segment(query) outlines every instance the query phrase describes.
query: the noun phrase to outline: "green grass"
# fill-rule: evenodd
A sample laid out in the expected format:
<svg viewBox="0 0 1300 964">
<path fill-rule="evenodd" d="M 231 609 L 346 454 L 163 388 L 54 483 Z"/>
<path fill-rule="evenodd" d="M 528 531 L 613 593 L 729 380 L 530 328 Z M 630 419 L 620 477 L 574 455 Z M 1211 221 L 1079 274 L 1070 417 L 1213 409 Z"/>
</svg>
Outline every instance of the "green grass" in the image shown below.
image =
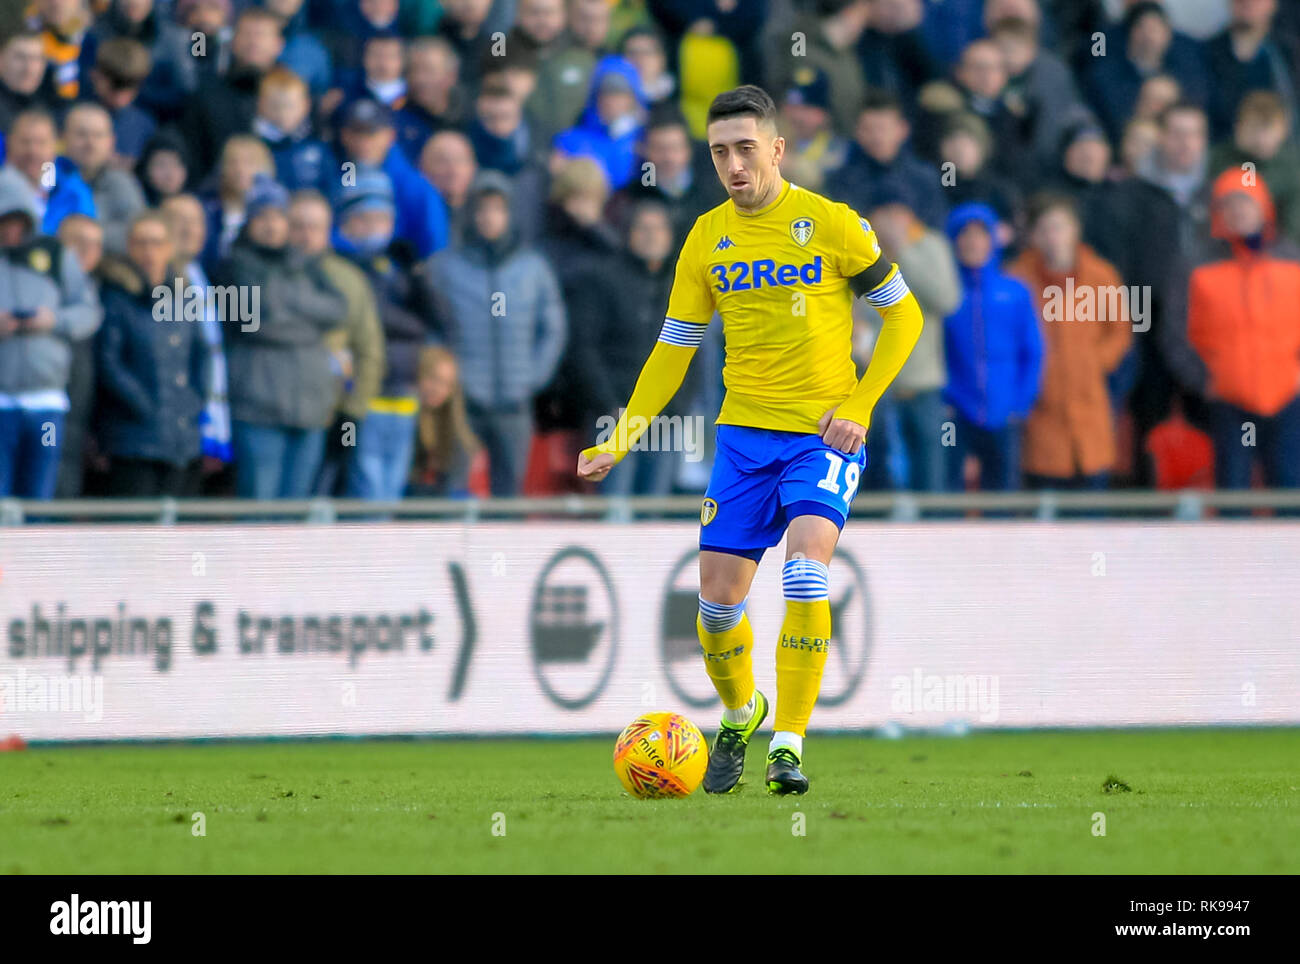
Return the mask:
<svg viewBox="0 0 1300 964">
<path fill-rule="evenodd" d="M 1300 729 L 981 733 L 966 737 L 813 737 L 805 755 L 813 790 L 804 798 L 771 798 L 761 788 L 762 746 L 750 748 L 750 786 L 731 796 L 643 802 L 624 797 L 610 766 L 612 739 L 281 743 L 48 747 L 0 755 L 0 873 L 878 872 L 927 873 L 1300 873 Z M 191 834 L 193 813 L 205 814 L 206 837 Z M 1105 814 L 1106 836 L 1093 836 L 1093 814 Z M 493 837 L 493 817 L 503 813 L 506 835 Z M 792 834 L 798 813 L 806 835 Z"/>
</svg>

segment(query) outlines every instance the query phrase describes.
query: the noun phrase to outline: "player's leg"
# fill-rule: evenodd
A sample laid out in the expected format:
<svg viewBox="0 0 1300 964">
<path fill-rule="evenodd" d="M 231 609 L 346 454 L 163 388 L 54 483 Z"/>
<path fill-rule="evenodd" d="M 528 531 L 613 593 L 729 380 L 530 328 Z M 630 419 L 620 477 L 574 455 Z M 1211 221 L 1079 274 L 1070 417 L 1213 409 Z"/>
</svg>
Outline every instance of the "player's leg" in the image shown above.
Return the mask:
<svg viewBox="0 0 1300 964">
<path fill-rule="evenodd" d="M 723 424 L 718 429 L 714 465 L 701 512 L 700 549 L 700 611 L 697 624 L 705 667 L 725 706 L 703 783 L 706 793 L 729 792 L 740 784 L 749 739 L 767 717 L 767 699 L 755 689 L 752 668 L 753 631 L 744 607 L 757 565 L 766 548 L 779 542 L 785 521 L 779 505 L 779 473 L 771 454 L 772 434 Z"/>
<path fill-rule="evenodd" d="M 706 793 L 724 793 L 736 789 L 742 776 L 749 739 L 765 720 L 768 708 L 766 697 L 755 688 L 752 657 L 754 634 L 745 609 L 745 602 L 759 561 L 751 556 L 702 549 L 700 553 L 700 607 L 697 625 L 706 670 L 725 707 L 718 735 L 711 752 L 703 784 Z"/>
<path fill-rule="evenodd" d="M 803 754 L 803 741 L 820 689 L 832 631 L 829 598 L 829 565 L 840 533 L 839 524 L 823 515 L 803 514 L 792 519 L 786 534 L 787 546 L 782 582 L 786 611 L 776 651 L 777 693 L 774 736 L 769 746 L 767 783 L 771 792 L 806 792 L 809 782 L 799 769 Z"/>
</svg>

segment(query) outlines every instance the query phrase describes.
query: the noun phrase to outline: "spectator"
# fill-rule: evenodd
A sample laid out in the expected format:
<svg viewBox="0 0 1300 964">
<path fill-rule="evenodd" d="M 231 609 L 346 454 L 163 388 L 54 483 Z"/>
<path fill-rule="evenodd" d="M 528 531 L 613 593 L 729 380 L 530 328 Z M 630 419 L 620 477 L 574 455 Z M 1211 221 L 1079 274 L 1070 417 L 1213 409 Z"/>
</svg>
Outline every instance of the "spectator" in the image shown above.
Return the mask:
<svg viewBox="0 0 1300 964">
<path fill-rule="evenodd" d="M 602 417 L 610 417 L 610 427 L 631 394 L 643 363 L 660 335 L 673 279 L 675 241 L 667 208 L 657 201 L 641 200 L 630 211 L 624 248 L 608 260 L 591 261 L 585 274 L 578 277 L 567 296 L 571 333 L 565 361 L 573 404 L 580 406 L 576 426 L 584 438 L 599 435 Z M 621 478 L 606 495 L 669 495 L 681 458 L 665 451 L 634 451 L 627 456 Z M 695 368 L 661 415 L 668 418 L 687 416 L 687 405 L 699 383 L 699 368 Z"/>
<path fill-rule="evenodd" d="M 392 185 L 381 170 L 371 169 L 359 175 L 355 185 L 344 189 L 338 206 L 339 250 L 363 271 L 374 293 L 385 346 L 384 380 L 369 405 L 348 480 L 349 496 L 380 501 L 401 499 L 410 473 L 419 401 L 416 388 L 419 350 L 432 336 L 430 298 L 421 271 L 415 271 L 416 254 L 410 244 L 394 238 L 395 211 Z"/>
<path fill-rule="evenodd" d="M 268 10 L 258 7 L 247 7 L 238 15 L 231 43 L 231 60 L 224 74 L 204 78 L 186 106 L 180 122 L 182 134 L 191 151 L 190 157 L 195 166 L 194 175 L 199 180 L 208 173 L 213 159 L 221 155 L 225 143 L 232 135 L 249 132 L 257 109 L 257 100 L 262 77 L 274 66 L 284 47 L 280 18 Z"/>
<path fill-rule="evenodd" d="M 231 0 L 177 0 L 174 7 L 175 19 L 185 28 L 193 43 L 201 44 L 202 56 L 193 56 L 181 62 L 181 87 L 189 93 L 223 75 L 229 67 L 234 30 L 231 21 L 232 11 Z"/>
<path fill-rule="evenodd" d="M 438 27 L 439 34 L 451 44 L 461 62 L 461 81 L 473 87 L 478 81 L 480 66 L 491 57 L 492 48 L 491 25 L 488 21 L 493 0 L 451 0 L 444 3 L 444 16 Z"/>
<path fill-rule="evenodd" d="M 343 380 L 333 428 L 329 432 L 325 454 L 315 492 L 328 496 L 347 495 L 347 479 L 356 471 L 353 464 L 372 398 L 378 393 L 385 368 L 384 335 L 370 282 L 363 271 L 350 260 L 334 251 L 330 245 L 333 212 L 327 199 L 318 192 L 301 191 L 293 196 L 289 210 L 289 244 L 302 255 L 321 258 L 321 267 L 329 281 L 344 297 L 348 307 L 338 326 L 325 337 Z"/>
<path fill-rule="evenodd" d="M 797 59 L 790 56 L 790 38 L 787 34 L 774 37 L 767 57 L 768 69 L 766 85 L 770 91 L 786 91 L 795 85 L 794 72 L 799 69 L 808 68 L 824 72 L 829 82 L 829 102 L 835 128 L 840 131 L 851 131 L 859 121 L 862 103 L 867 94 L 861 63 L 853 54 L 872 17 L 872 3 L 868 0 L 817 0 L 810 12 L 797 18 L 791 31 L 804 37 L 804 54 Z"/>
<path fill-rule="evenodd" d="M 74 343 L 93 334 L 102 321 L 100 307 L 74 253 L 56 240 L 35 231 L 39 218 L 34 195 L 24 176 L 11 167 L 0 168 L 0 248 L 9 267 L 0 288 L 0 496 L 45 500 L 53 497 L 58 473 L 66 414 L 70 404 L 67 392 Z"/>
<path fill-rule="evenodd" d="M 456 358 L 451 352 L 441 346 L 425 346 L 419 354 L 418 390 L 420 400 L 416 453 L 408 493 L 417 497 L 462 497 L 467 495 L 471 460 L 483 447 L 470 428 Z"/>
<path fill-rule="evenodd" d="M 1204 80 L 1204 67 L 1194 49 L 1178 43 L 1167 12 L 1160 3 L 1146 0 L 1129 6 L 1117 36 L 1112 38 L 1118 48 L 1111 55 L 1091 57 L 1085 81 L 1091 105 L 1114 141 L 1121 136 L 1124 122 L 1133 115 L 1145 82 L 1165 75 L 1176 81 L 1184 98 L 1195 103 L 1204 102 L 1207 92 Z"/>
<path fill-rule="evenodd" d="M 420 157 L 420 172 L 436 187 L 448 210 L 452 243 L 459 243 L 464 236 L 466 210 L 469 191 L 478 170 L 473 148 L 468 138 L 459 131 L 449 129 L 433 135 L 426 142 Z"/>
<path fill-rule="evenodd" d="M 964 491 L 963 471 L 967 456 L 975 456 L 979 465 L 979 488 L 984 491 L 1012 491 L 1021 487 L 1021 438 L 1023 423 L 1039 394 L 1043 349 L 1038 315 L 1028 289 L 1019 281 L 999 269 L 998 219 L 992 208 L 982 204 L 964 204 L 954 209 L 947 222 L 947 233 L 953 243 L 963 288 L 961 304 L 943 323 L 948 382 L 943 395 L 953 409 L 953 450 L 948 461 L 950 489 Z"/>
<path fill-rule="evenodd" d="M 226 141 L 222 151 L 217 176 L 216 191 L 203 199 L 208 221 L 206 246 L 201 260 L 206 270 L 211 271 L 225 258 L 247 219 L 246 199 L 258 175 L 274 179 L 275 169 L 273 158 L 264 142 L 252 135 L 235 135 Z"/>
<path fill-rule="evenodd" d="M 1079 215 L 1067 196 L 1041 196 L 1031 212 L 1029 248 L 1011 264 L 1009 271 L 1027 284 L 1044 324 L 1044 370 L 1041 393 L 1026 422 L 1023 464 L 1030 487 L 1105 489 L 1116 460 L 1114 418 L 1106 377 L 1120 365 L 1132 342 L 1131 321 L 1125 300 L 1115 297 L 1121 279 L 1113 267 L 1082 241 Z M 1105 306 L 1118 304 L 1117 317 L 1110 317 Z M 1078 293 L 1091 296 L 1091 302 L 1079 299 Z"/>
<path fill-rule="evenodd" d="M 372 99 L 394 111 L 400 110 L 405 104 L 407 92 L 405 74 L 405 43 L 401 36 L 380 34 L 368 38 L 363 47 L 363 58 L 360 70 L 346 72 L 341 90 L 344 107 L 353 100 L 364 98 Z"/>
<path fill-rule="evenodd" d="M 516 25 L 507 39 L 507 50 L 517 46 L 531 50 L 536 58 L 538 73 L 536 89 L 525 105 L 529 124 L 539 142 L 549 144 L 559 132 L 572 126 L 577 120 L 587 100 L 591 77 L 596 61 L 595 52 L 580 43 L 574 33 L 566 30 L 566 0 L 518 0 Z"/>
<path fill-rule="evenodd" d="M 34 209 L 39 212 L 41 234 L 54 235 L 61 221 L 72 212 L 97 217 L 92 191 L 82 179 L 71 161 L 56 154 L 56 130 L 53 118 L 43 111 L 35 109 L 18 114 L 8 132 L 6 168 L 18 173 L 31 196 Z"/>
<path fill-rule="evenodd" d="M 1277 211 L 1277 229 L 1292 241 L 1300 241 L 1300 153 L 1291 137 L 1291 125 L 1283 100 L 1272 91 L 1260 90 L 1247 94 L 1241 103 L 1232 141 L 1223 144 L 1211 154 L 1210 169 L 1216 173 L 1232 167 L 1240 171 L 1252 170 L 1260 176 L 1267 185 Z"/>
<path fill-rule="evenodd" d="M 613 226 L 626 230 L 627 213 L 640 200 L 655 200 L 667 206 L 673 223 L 676 247 L 679 247 L 697 217 L 726 200 L 726 193 L 719 183 L 707 148 L 692 141 L 685 118 L 674 108 L 660 108 L 650 115 L 639 150 L 641 174 L 613 195 L 606 213 Z"/>
<path fill-rule="evenodd" d="M 830 123 L 829 102 L 829 79 L 823 70 L 802 67 L 793 74 L 794 86 L 785 94 L 781 108 L 780 126 L 786 139 L 786 150 L 781 164 L 783 177 L 811 191 L 821 191 L 828 173 L 843 166 L 847 158 L 848 142 L 834 131 Z"/>
<path fill-rule="evenodd" d="M 204 394 L 204 406 L 199 416 L 200 450 L 202 458 L 202 487 L 205 494 L 234 494 L 232 467 L 233 457 L 227 367 L 222 321 L 215 309 L 216 305 L 205 298 L 203 317 L 198 321 L 197 332 L 206 347 L 208 365 L 206 381 L 200 386 Z M 212 290 L 207 274 L 199 259 L 206 245 L 207 219 L 202 203 L 192 194 L 176 194 L 163 201 L 159 210 L 168 225 L 175 250 L 174 259 L 183 276 L 198 289 L 205 292 Z"/>
<path fill-rule="evenodd" d="M 312 96 L 319 96 L 325 93 L 329 86 L 334 72 L 331 55 L 325 45 L 307 25 L 304 0 L 265 0 L 264 6 L 283 20 L 284 47 L 278 62 L 305 81 Z"/>
<path fill-rule="evenodd" d="M 68 383 L 69 406 L 63 430 L 61 456 L 55 492 L 55 498 L 77 498 L 82 495 L 86 458 L 95 398 L 95 359 L 93 334 L 82 338 L 70 340 L 71 354 Z M 74 254 L 90 288 L 90 300 L 99 303 L 97 272 L 104 253 L 104 232 L 99 222 L 83 215 L 73 214 L 62 220 L 57 237 L 59 242 Z"/>
<path fill-rule="evenodd" d="M 274 161 L 277 180 L 291 191 L 308 188 L 328 193 L 339 182 L 340 170 L 333 153 L 325 143 L 314 135 L 310 121 L 311 103 L 309 90 L 303 79 L 286 67 L 276 66 L 266 73 L 260 84 L 256 116 L 253 122 L 253 132 L 260 137 L 270 150 Z"/>
<path fill-rule="evenodd" d="M 104 322 L 97 337 L 96 350 L 99 375 L 98 436 L 101 449 L 110 459 L 108 494 L 121 497 L 179 496 L 197 494 L 197 463 L 200 456 L 200 416 L 204 406 L 207 371 L 207 345 L 199 329 L 181 316 L 178 304 L 160 318 L 155 289 L 171 287 L 179 269 L 174 263 L 175 252 L 166 218 L 150 210 L 135 216 L 128 229 L 126 260 L 110 256 L 101 267 Z"/>
<path fill-rule="evenodd" d="M 942 224 L 946 209 L 938 172 L 930 165 L 917 158 L 906 146 L 911 128 L 897 99 L 891 94 L 876 91 L 864 102 L 854 130 L 854 143 L 850 145 L 845 166 L 827 176 L 827 194 L 857 210 L 863 210 L 872 185 L 888 176 L 909 185 L 914 193 L 912 209 L 923 222 L 932 226 Z"/>
<path fill-rule="evenodd" d="M 154 0 L 111 0 L 107 10 L 99 16 L 83 42 L 79 57 L 81 74 L 88 74 L 95 64 L 100 44 L 113 38 L 125 38 L 138 42 L 149 54 L 151 66 L 139 92 L 139 106 L 156 117 L 170 120 L 179 110 L 185 96 L 195 89 L 192 60 L 190 32 L 166 15 L 169 11 L 161 11 Z"/>
<path fill-rule="evenodd" d="M 429 282 L 438 300 L 438 319 L 450 347 L 460 361 L 471 426 L 489 454 L 492 495 L 501 496 L 519 495 L 531 439 L 533 395 L 551 380 L 565 345 L 567 326 L 559 285 L 542 255 L 517 243 L 511 224 L 510 183 L 497 172 L 481 172 L 470 195 L 471 214 L 465 242 L 438 254 L 429 263 Z"/>
<path fill-rule="evenodd" d="M 1214 443 L 1216 484 L 1223 489 L 1250 488 L 1256 451 L 1266 485 L 1291 488 L 1300 485 L 1300 307 L 1300 253 L 1291 243 L 1277 241 L 1276 214 L 1268 187 L 1262 179 L 1245 177 L 1236 169 L 1224 171 L 1214 182 L 1212 236 L 1221 243 L 1206 262 L 1191 271 L 1187 301 L 1187 337 L 1196 356 L 1185 353 L 1177 371 L 1186 386 L 1199 391 L 1209 400 L 1211 430 Z"/>
<path fill-rule="evenodd" d="M 1083 239 L 1092 246 L 1106 245 L 1113 223 L 1103 205 L 1114 188 L 1109 180 L 1111 169 L 1111 145 L 1104 129 L 1089 117 L 1069 127 L 1063 132 L 1051 189 L 1056 193 L 1069 195 L 1083 219 Z"/>
<path fill-rule="evenodd" d="M 134 176 L 127 171 L 110 165 L 115 153 L 112 122 L 106 110 L 94 103 L 79 103 L 66 114 L 64 125 L 64 140 L 69 159 L 91 191 L 94 206 L 103 229 L 103 240 L 108 251 L 114 254 L 124 254 L 127 229 L 132 220 L 145 206 L 144 194 Z"/>
<path fill-rule="evenodd" d="M 188 155 L 183 141 L 174 132 L 162 131 L 155 135 L 146 145 L 134 167 L 134 172 L 148 204 L 156 207 L 163 199 L 188 191 L 190 184 Z"/>
<path fill-rule="evenodd" d="M 252 321 L 226 327 L 233 442 L 238 496 L 246 499 L 304 498 L 311 494 L 321 462 L 327 428 L 332 422 L 340 380 L 332 365 L 332 355 L 323 337 L 347 311 L 344 298 L 325 278 L 318 259 L 302 255 L 288 248 L 287 192 L 264 175 L 256 180 L 248 199 L 246 221 L 215 281 L 259 294 L 258 311 Z"/>
<path fill-rule="evenodd" d="M 1184 99 L 1182 87 L 1178 80 L 1171 75 L 1162 73 L 1149 76 L 1143 80 L 1134 106 L 1131 113 L 1131 119 L 1147 119 L 1157 122 L 1165 110 Z"/>
<path fill-rule="evenodd" d="M 925 323 L 918 341 L 885 397 L 885 404 L 896 416 L 908 471 L 902 486 L 910 491 L 941 492 L 948 482 L 944 463 L 942 390 L 947 380 L 942 319 L 957 310 L 961 301 L 961 288 L 951 246 L 945 236 L 921 223 L 909 205 L 903 186 L 884 182 L 875 186 L 866 215 L 876 234 L 884 257 L 898 266 L 921 307 Z M 878 333 L 884 320 L 864 302 L 862 308 L 874 333 Z M 873 459 L 883 466 L 890 460 L 872 453 Z"/>
<path fill-rule="evenodd" d="M 365 167 L 380 167 L 392 183 L 397 212 L 396 236 L 413 245 L 419 258 L 423 258 L 445 246 L 449 235 L 446 207 L 436 190 L 406 159 L 400 148 L 395 146 L 395 132 L 392 112 L 374 100 L 362 99 L 351 103 L 343 113 L 341 132 L 342 157 L 357 165 L 357 177 Z"/>
<path fill-rule="evenodd" d="M 60 100 L 71 103 L 80 93 L 79 55 L 85 34 L 93 19 L 86 7 L 84 0 L 36 0 L 34 12 L 27 18 L 27 31 L 38 33 L 42 40 L 48 72 L 55 93 Z"/>
<path fill-rule="evenodd" d="M 138 157 L 158 127 L 155 117 L 135 102 L 152 68 L 152 62 L 147 49 L 137 41 L 126 38 L 112 38 L 99 45 L 93 67 L 89 73 L 94 101 L 108 111 L 113 121 L 116 149 L 120 162 L 131 161 Z"/>
<path fill-rule="evenodd" d="M 396 118 L 398 142 L 412 164 L 417 166 L 427 141 L 438 132 L 456 129 L 464 121 L 465 108 L 462 91 L 458 84 L 459 60 L 450 44 L 442 37 L 421 37 L 413 41 L 407 49 L 406 99 Z"/>
<path fill-rule="evenodd" d="M 636 175 L 636 147 L 643 129 L 646 102 L 635 67 L 620 57 L 612 56 L 600 60 L 593 73 L 591 95 L 576 125 L 558 135 L 554 144 L 556 151 L 568 157 L 590 157 L 600 163 L 612 188 L 619 189 Z"/>
<path fill-rule="evenodd" d="M 987 125 L 977 114 L 961 111 L 949 115 L 939 141 L 939 159 L 945 166 L 944 183 L 952 207 L 970 203 L 979 203 L 991 207 L 999 219 L 998 246 L 1004 247 L 1010 244 L 1023 228 L 1023 195 L 1015 183 L 990 170 L 988 162 L 992 151 L 991 136 Z"/>
<path fill-rule="evenodd" d="M 1296 86 L 1300 78 L 1293 52 L 1274 35 L 1273 24 L 1278 8 L 1277 0 L 1231 0 L 1231 23 L 1206 44 L 1207 71 L 1213 79 L 1208 108 L 1212 135 L 1216 141 L 1230 137 L 1240 104 L 1247 94 L 1256 90 L 1271 90 L 1283 98 L 1289 116 L 1295 118 L 1297 109 Z"/>
<path fill-rule="evenodd" d="M 31 108 L 54 109 L 56 99 L 46 82 L 46 62 L 40 36 L 32 33 L 17 33 L 10 36 L 0 48 L 0 131 L 8 131 L 16 114 Z"/>
<path fill-rule="evenodd" d="M 667 70 L 667 56 L 661 34 L 653 28 L 645 25 L 639 25 L 627 31 L 620 40 L 617 53 L 635 66 L 648 105 L 652 108 L 661 104 L 669 104 L 676 91 L 676 78 Z"/>
<path fill-rule="evenodd" d="M 565 165 L 552 185 L 551 202 L 547 209 L 547 229 L 542 241 L 542 248 L 560 284 L 565 304 L 570 303 L 592 276 L 610 270 L 609 261 L 619 248 L 618 237 L 601 216 L 609 196 L 603 168 L 591 159 L 578 158 Z M 578 347 L 576 340 L 570 339 L 554 381 L 537 396 L 536 422 L 541 431 L 566 430 L 571 431 L 586 427 L 582 421 L 589 403 L 576 389 L 583 383 L 574 354 Z"/>
<path fill-rule="evenodd" d="M 872 88 L 888 90 L 910 109 L 915 106 L 917 95 L 920 89 L 943 72 L 942 68 L 930 55 L 920 28 L 923 18 L 922 0 L 874 0 L 869 25 L 859 38 L 856 49 L 865 83 Z"/>
<path fill-rule="evenodd" d="M 479 168 L 499 171 L 511 178 L 516 207 L 511 221 L 523 244 L 534 244 L 541 232 L 548 178 L 544 155 L 547 145 L 538 142 L 524 113 L 523 104 L 501 74 L 487 74 L 475 102 L 473 118 L 467 128 Z"/>
</svg>

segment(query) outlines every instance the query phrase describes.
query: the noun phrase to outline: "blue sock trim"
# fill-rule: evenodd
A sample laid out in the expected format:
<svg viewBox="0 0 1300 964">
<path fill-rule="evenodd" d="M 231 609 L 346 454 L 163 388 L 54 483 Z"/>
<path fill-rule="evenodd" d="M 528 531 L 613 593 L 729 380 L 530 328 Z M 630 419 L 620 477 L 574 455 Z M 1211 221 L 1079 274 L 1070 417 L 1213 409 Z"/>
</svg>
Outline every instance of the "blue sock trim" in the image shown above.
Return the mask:
<svg viewBox="0 0 1300 964">
<path fill-rule="evenodd" d="M 797 558 L 786 561 L 782 571 L 782 581 L 784 597 L 788 600 L 803 601 L 817 601 L 829 598 L 829 568 L 824 564 L 815 560 L 804 558 Z"/>
<path fill-rule="evenodd" d="M 739 624 L 744 614 L 745 601 L 732 605 L 710 602 L 699 596 L 699 610 L 701 622 L 706 631 L 714 634 L 724 632 L 734 628 Z"/>
</svg>

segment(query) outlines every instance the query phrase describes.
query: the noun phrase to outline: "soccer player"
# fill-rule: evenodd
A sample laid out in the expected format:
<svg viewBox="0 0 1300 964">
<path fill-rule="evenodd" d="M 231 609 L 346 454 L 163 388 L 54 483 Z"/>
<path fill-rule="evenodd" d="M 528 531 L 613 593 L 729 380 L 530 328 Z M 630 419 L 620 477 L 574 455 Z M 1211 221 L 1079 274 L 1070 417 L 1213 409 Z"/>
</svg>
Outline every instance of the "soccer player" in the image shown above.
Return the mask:
<svg viewBox="0 0 1300 964">
<path fill-rule="evenodd" d="M 895 265 L 883 258 L 871 225 L 848 207 L 787 182 L 779 172 L 786 142 L 777 134 L 775 105 L 766 91 L 748 84 L 716 96 L 706 119 L 712 161 L 730 199 L 698 218 L 682 245 L 663 329 L 612 435 L 579 455 L 577 473 L 597 482 L 621 459 L 677 391 L 715 309 L 723 320 L 726 395 L 718 418 L 716 458 L 701 511 L 699 615 L 696 622 L 706 669 L 725 707 L 703 784 L 707 793 L 728 793 L 740 784 L 748 742 L 768 715 L 768 699 L 756 690 L 752 669 L 753 630 L 745 614 L 745 600 L 763 552 L 787 537 L 782 579 L 786 612 L 776 652 L 777 699 L 765 781 L 770 793 L 805 793 L 809 784 L 801 769 L 805 732 L 817 697 L 832 635 L 828 567 L 867 459 L 864 443 L 874 407 L 909 355 L 922 329 L 922 312 Z M 860 382 L 851 355 L 851 300 L 864 294 L 885 320 L 868 367 Z"/>
</svg>

